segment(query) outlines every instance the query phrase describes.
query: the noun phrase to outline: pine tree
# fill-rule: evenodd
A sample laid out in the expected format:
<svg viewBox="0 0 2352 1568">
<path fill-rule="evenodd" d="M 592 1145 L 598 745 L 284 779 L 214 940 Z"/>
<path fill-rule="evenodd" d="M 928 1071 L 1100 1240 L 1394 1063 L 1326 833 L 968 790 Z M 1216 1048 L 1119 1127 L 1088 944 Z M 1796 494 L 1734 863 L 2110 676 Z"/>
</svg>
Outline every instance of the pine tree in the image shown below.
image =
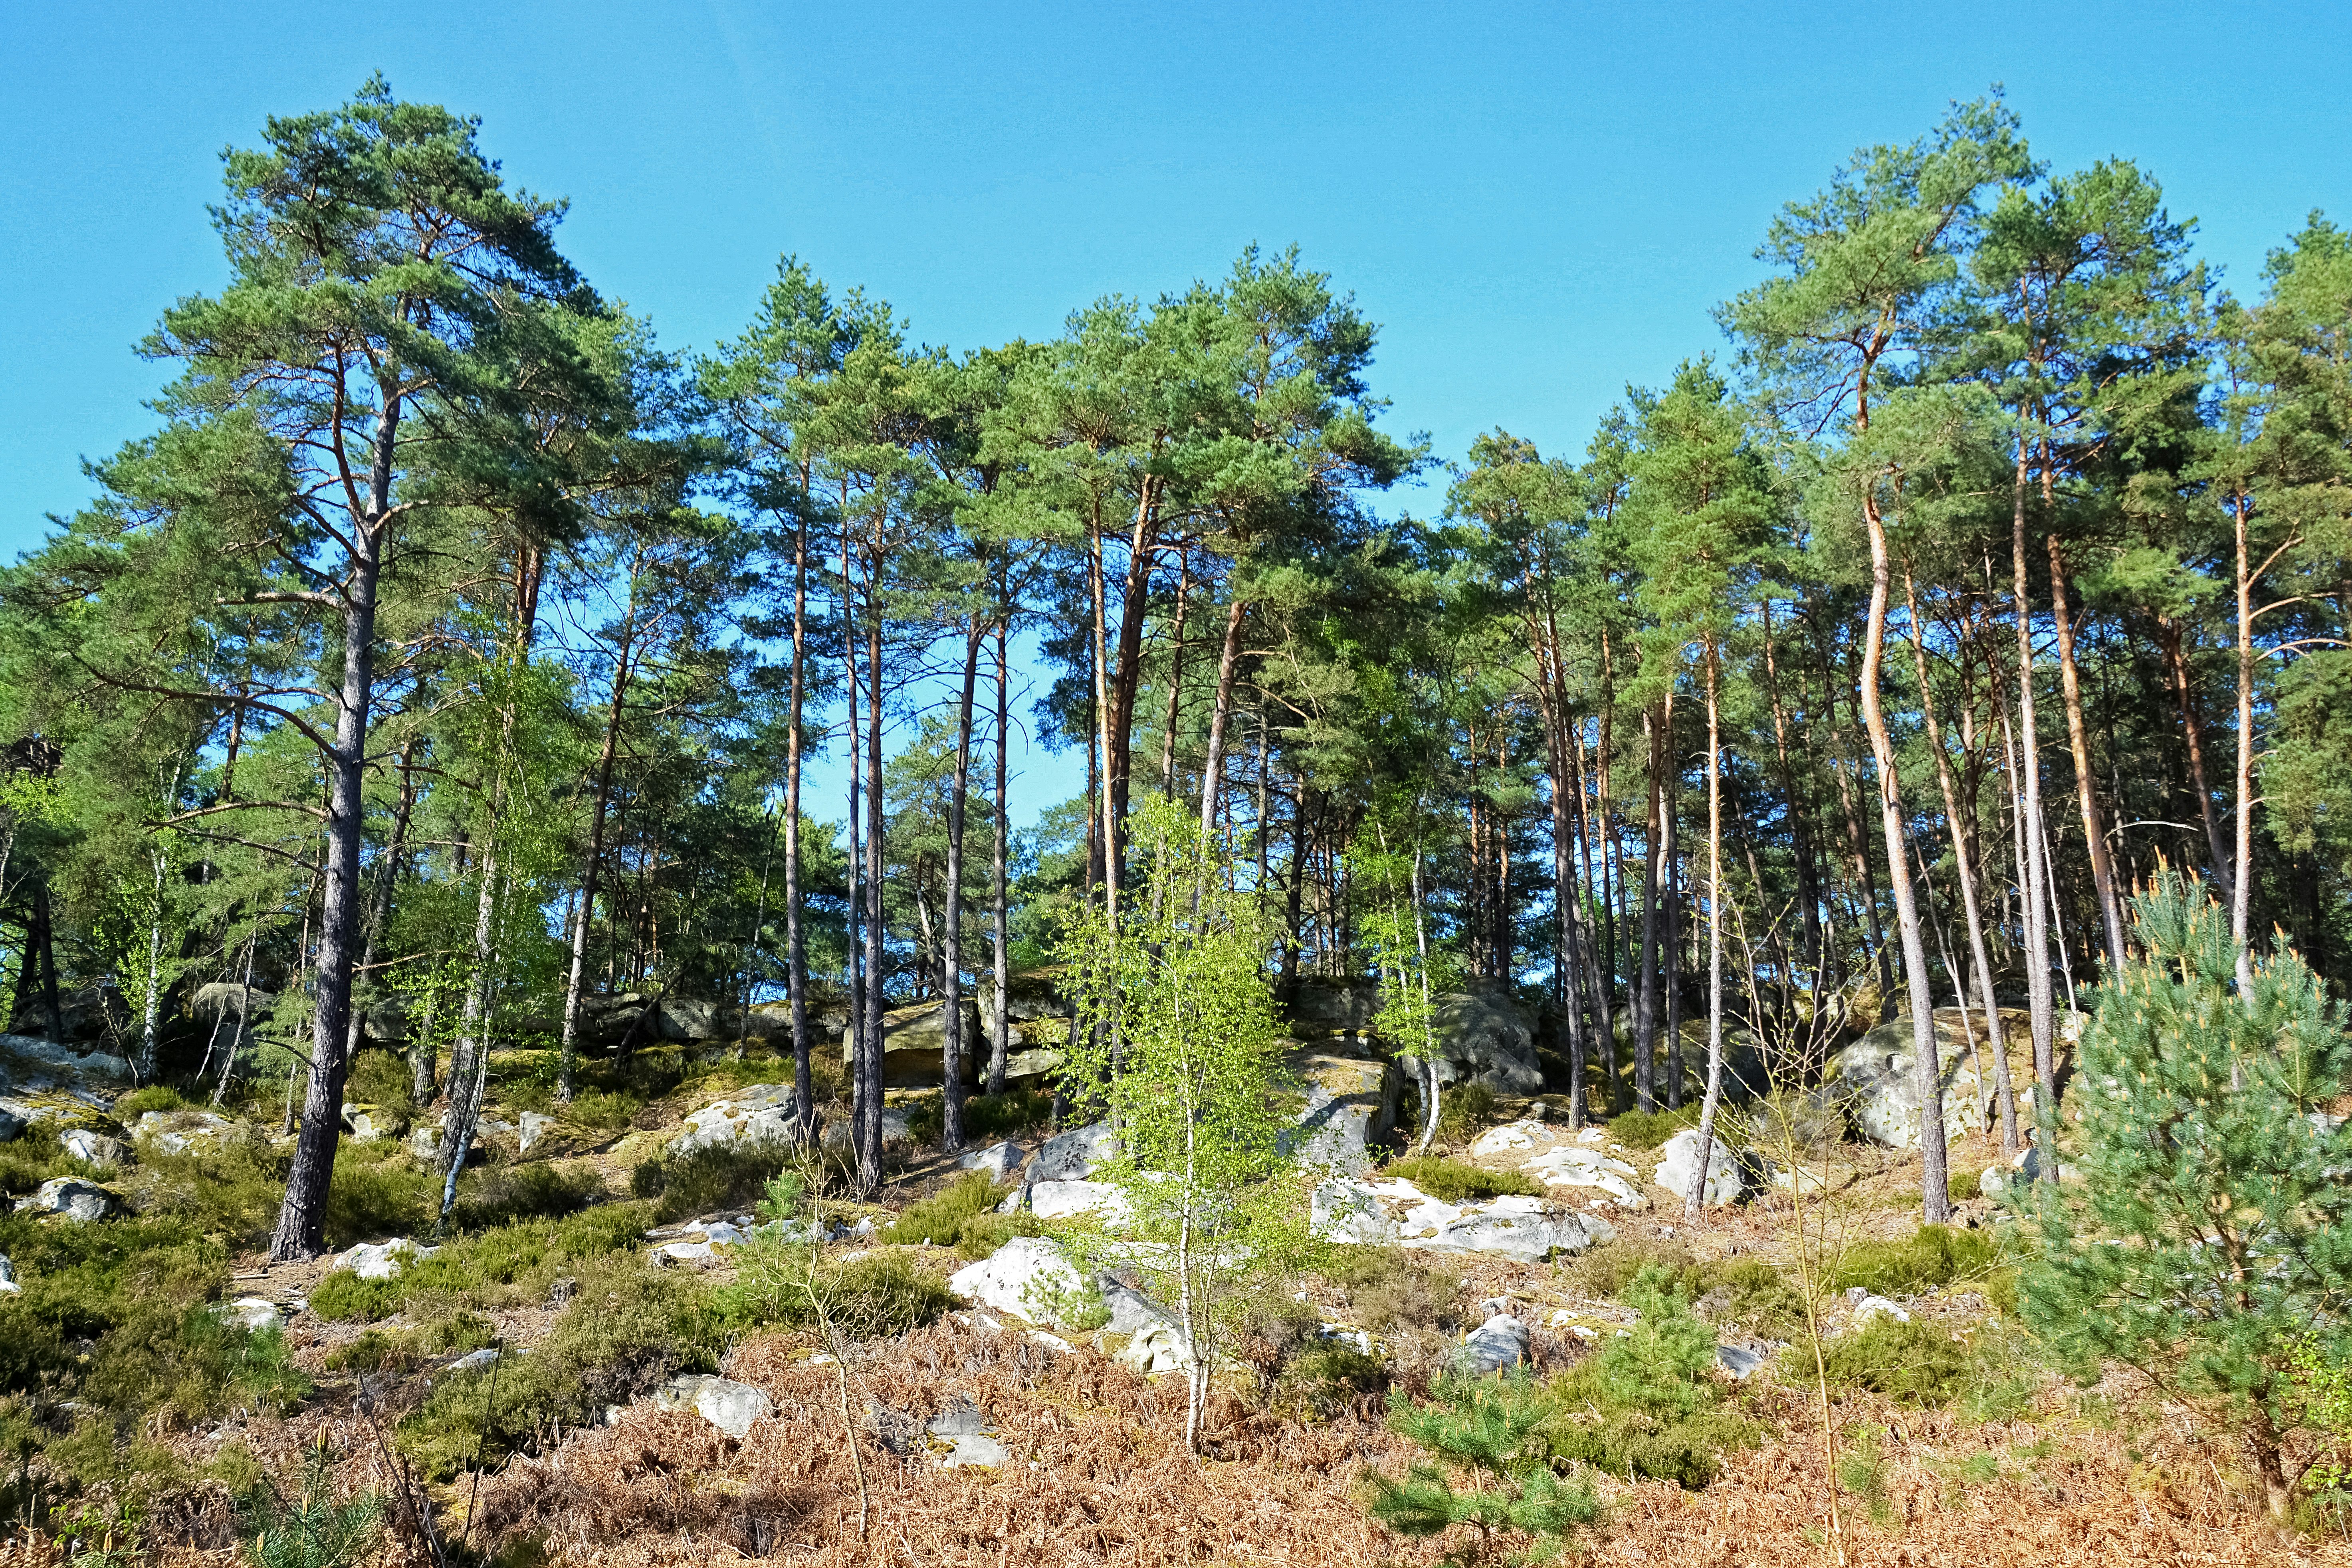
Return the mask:
<svg viewBox="0 0 2352 1568">
<path fill-rule="evenodd" d="M 2352 1128 L 2321 1110 L 2352 1073 L 2352 1038 L 2314 973 L 2290 951 L 2256 963 L 2247 992 L 2239 994 L 2230 919 L 2198 884 L 2168 873 L 2133 903 L 2138 956 L 2092 995 L 2094 1013 L 2082 1042 L 2081 1127 L 2066 1155 L 2084 1180 L 2043 1186 L 2035 1213 L 2042 1248 L 2021 1281 L 2023 1314 L 2035 1332 L 2085 1373 L 2110 1360 L 2141 1369 L 2172 1396 L 2209 1405 L 2243 1436 L 2273 1514 L 2284 1519 L 2299 1468 L 2290 1468 L 2287 1438 L 2305 1420 L 2294 1372 L 2297 1352 L 2315 1332 L 2337 1364 L 2352 1350 L 2344 1318 L 2352 1291 Z"/>
<path fill-rule="evenodd" d="M 1413 1463 L 1402 1481 L 1375 1473 L 1367 1476 L 1369 1511 L 1385 1527 L 1409 1536 L 1428 1537 L 1465 1525 L 1474 1533 L 1468 1546 L 1446 1558 L 1453 1563 L 1487 1562 L 1506 1536 L 1532 1537 L 1532 1560 L 1552 1556 L 1570 1530 L 1593 1522 L 1601 1512 L 1597 1498 L 1580 1476 L 1563 1480 L 1549 1469 L 1542 1431 L 1557 1411 L 1549 1396 L 1522 1371 L 1492 1386 L 1458 1379 L 1441 1384 L 1437 1404 L 1417 1408 L 1399 1391 L 1391 1396 L 1391 1426 L 1443 1461 Z M 1470 1485 L 1457 1488 L 1452 1471 L 1467 1472 Z"/>
</svg>

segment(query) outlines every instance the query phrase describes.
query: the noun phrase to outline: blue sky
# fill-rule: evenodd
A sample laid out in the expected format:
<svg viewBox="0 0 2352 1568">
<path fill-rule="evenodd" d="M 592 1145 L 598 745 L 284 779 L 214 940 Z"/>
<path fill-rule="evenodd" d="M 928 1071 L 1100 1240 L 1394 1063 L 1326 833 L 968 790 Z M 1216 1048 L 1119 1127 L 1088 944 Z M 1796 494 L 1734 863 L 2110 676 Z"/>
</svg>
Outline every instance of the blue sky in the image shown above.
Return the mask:
<svg viewBox="0 0 2352 1568">
<path fill-rule="evenodd" d="M 224 145 L 252 142 L 263 116 L 331 106 L 378 68 L 400 94 L 473 112 L 512 181 L 572 201 L 563 243 L 599 289 L 650 316 L 666 345 L 695 349 L 738 329 L 782 250 L 895 303 L 921 340 L 959 348 L 1053 332 L 1068 308 L 1109 291 L 1148 297 L 1223 270 L 1244 243 L 1298 244 L 1384 327 L 1373 379 L 1400 430 L 1427 430 L 1447 457 L 1496 423 L 1571 455 L 1627 382 L 1662 382 L 1681 357 L 1721 347 L 1707 308 L 1758 276 L 1751 252 L 1778 205 L 1812 191 L 1854 145 L 1916 136 L 1951 99 L 2003 81 L 2038 155 L 2063 168 L 2126 155 L 2163 181 L 2175 215 L 2199 218 L 2203 254 L 2250 291 L 2262 259 L 2315 205 L 2352 219 L 2352 8 L 2315 5 L 435 5 L 359 7 L 16 4 L 0 10 L 0 558 L 13 557 L 89 492 L 78 462 L 144 430 L 158 372 L 129 351 L 165 303 L 223 277 L 206 215 Z"/>
</svg>

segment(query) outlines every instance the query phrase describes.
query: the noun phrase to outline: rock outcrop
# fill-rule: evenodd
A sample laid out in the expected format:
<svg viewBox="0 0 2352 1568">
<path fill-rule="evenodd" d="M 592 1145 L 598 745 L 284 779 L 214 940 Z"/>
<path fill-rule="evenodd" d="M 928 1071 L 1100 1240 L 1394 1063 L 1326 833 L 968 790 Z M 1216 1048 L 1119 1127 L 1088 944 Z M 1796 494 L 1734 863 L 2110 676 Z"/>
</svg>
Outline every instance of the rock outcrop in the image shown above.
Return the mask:
<svg viewBox="0 0 2352 1568">
<path fill-rule="evenodd" d="M 1316 1235 L 1328 1240 L 1362 1245 L 1394 1245 L 1409 1249 L 1488 1253 L 1538 1263 L 1559 1253 L 1574 1255 L 1615 1236 L 1614 1227 L 1595 1216 L 1578 1215 L 1544 1199 L 1513 1195 L 1455 1206 L 1433 1197 L 1407 1180 L 1364 1181 L 1336 1179 L 1318 1185 L 1312 1198 L 1311 1226 Z"/>
</svg>

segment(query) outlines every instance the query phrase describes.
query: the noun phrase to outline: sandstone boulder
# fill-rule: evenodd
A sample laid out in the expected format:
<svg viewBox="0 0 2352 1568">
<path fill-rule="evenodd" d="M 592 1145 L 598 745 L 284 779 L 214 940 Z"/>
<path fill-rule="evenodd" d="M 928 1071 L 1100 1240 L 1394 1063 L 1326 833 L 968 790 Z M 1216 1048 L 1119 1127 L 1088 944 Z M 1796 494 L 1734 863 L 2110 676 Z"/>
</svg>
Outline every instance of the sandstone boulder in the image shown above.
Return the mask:
<svg viewBox="0 0 2352 1568">
<path fill-rule="evenodd" d="M 56 1177 L 44 1182 L 34 1196 L 18 1201 L 17 1207 L 24 1211 L 61 1215 L 78 1224 L 100 1220 L 116 1212 L 121 1206 L 116 1197 L 103 1188 L 75 1177 Z"/>
<path fill-rule="evenodd" d="M 1118 1143 L 1107 1121 L 1067 1130 L 1045 1142 L 1029 1167 L 1030 1179 L 1040 1182 L 1087 1178 L 1116 1155 Z"/>
<path fill-rule="evenodd" d="M 1286 1064 L 1305 1086 L 1306 1099 L 1283 1143 L 1304 1162 L 1349 1175 L 1361 1174 L 1371 1162 L 1370 1148 L 1387 1140 L 1396 1126 L 1403 1077 L 1393 1062 L 1320 1054 L 1294 1053 Z"/>
<path fill-rule="evenodd" d="M 1493 1375 L 1528 1359 L 1532 1334 L 1528 1325 L 1512 1316 L 1497 1312 L 1465 1338 L 1453 1356 L 1455 1368 L 1473 1376 Z"/>
<path fill-rule="evenodd" d="M 119 1164 L 129 1153 L 125 1144 L 121 1140 L 88 1128 L 73 1128 L 59 1134 L 59 1145 L 73 1157 L 92 1165 L 110 1166 Z"/>
<path fill-rule="evenodd" d="M 763 1392 L 751 1385 L 709 1375 L 689 1375 L 671 1377 L 656 1395 L 656 1407 L 667 1411 L 693 1410 L 717 1429 L 740 1441 L 746 1437 L 755 1421 L 774 1412 L 774 1404 Z"/>
<path fill-rule="evenodd" d="M 1059 1245 L 1045 1238 L 1014 1238 L 984 1260 L 971 1264 L 950 1277 L 949 1286 L 957 1295 L 1036 1324 L 1062 1326 L 1091 1298 L 1082 1277 Z"/>
<path fill-rule="evenodd" d="M 1666 1140 L 1654 1175 L 1654 1185 L 1685 1202 L 1697 1171 L 1699 1134 L 1696 1128 L 1685 1128 Z M 1718 1133 L 1710 1142 L 1703 1203 L 1711 1207 L 1737 1203 L 1746 1186 L 1738 1155 Z"/>
<path fill-rule="evenodd" d="M 797 1103 L 795 1089 L 789 1084 L 760 1084 L 748 1087 L 702 1107 L 685 1119 L 685 1130 L 667 1144 L 667 1153 L 683 1155 L 706 1147 L 790 1143 L 797 1133 Z"/>
</svg>

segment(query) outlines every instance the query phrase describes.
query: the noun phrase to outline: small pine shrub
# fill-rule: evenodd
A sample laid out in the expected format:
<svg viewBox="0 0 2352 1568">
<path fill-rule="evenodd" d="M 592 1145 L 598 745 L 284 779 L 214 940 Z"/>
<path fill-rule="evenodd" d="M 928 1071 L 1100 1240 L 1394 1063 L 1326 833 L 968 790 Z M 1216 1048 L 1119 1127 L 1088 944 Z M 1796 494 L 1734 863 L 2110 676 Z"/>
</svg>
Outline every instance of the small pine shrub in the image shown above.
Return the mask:
<svg viewBox="0 0 2352 1568">
<path fill-rule="evenodd" d="M 629 1127 L 639 1111 L 644 1108 L 644 1102 L 632 1095 L 618 1091 L 592 1091 L 577 1094 L 568 1106 L 562 1107 L 562 1119 L 575 1127 L 593 1133 L 617 1133 Z"/>
<path fill-rule="evenodd" d="M 1491 1171 L 1459 1160 L 1435 1155 L 1420 1155 L 1391 1161 L 1381 1173 L 1384 1178 L 1408 1180 L 1432 1197 L 1449 1203 L 1488 1199 L 1508 1195 L 1542 1197 L 1546 1188 L 1521 1173 Z"/>
<path fill-rule="evenodd" d="M 1390 1425 L 1437 1458 L 1411 1466 L 1402 1481 L 1375 1473 L 1367 1476 L 1369 1512 L 1384 1526 L 1408 1537 L 1430 1537 L 1464 1528 L 1474 1539 L 1461 1560 L 1485 1562 L 1499 1538 L 1528 1537 L 1534 1555 L 1553 1555 L 1570 1531 L 1599 1520 L 1600 1502 L 1580 1475 L 1563 1480 L 1553 1472 L 1540 1431 L 1551 1414 L 1549 1400 L 1521 1373 L 1494 1385 L 1451 1379 L 1439 1386 L 1437 1402 L 1417 1408 L 1399 1392 L 1391 1392 Z M 1469 1477 L 1467 1488 L 1455 1486 L 1456 1474 Z"/>
<path fill-rule="evenodd" d="M 259 1568 L 345 1568 L 366 1558 L 379 1536 L 383 1510 L 380 1498 L 363 1491 L 347 1501 L 337 1501 L 331 1457 L 323 1438 L 307 1453 L 300 1484 L 289 1499 L 285 1490 L 266 1484 L 247 1495 L 239 1512 L 247 1550 Z"/>
<path fill-rule="evenodd" d="M 1906 1322 L 1884 1313 L 1874 1315 L 1863 1329 L 1828 1341 L 1822 1351 L 1827 1377 L 1833 1388 L 1858 1389 L 1879 1394 L 1913 1407 L 1939 1407 L 1960 1398 L 1975 1379 L 1975 1359 L 1968 1344 L 1955 1340 L 1948 1329 L 1923 1318 Z"/>
<path fill-rule="evenodd" d="M 1716 1332 L 1696 1317 L 1674 1275 L 1654 1266 L 1642 1269 L 1621 1293 L 1639 1314 L 1628 1335 L 1613 1338 L 1552 1385 L 1557 1415 L 1544 1430 L 1554 1460 L 1587 1463 L 1615 1476 L 1633 1475 L 1675 1481 L 1688 1490 L 1701 1490 L 1719 1474 L 1724 1452 L 1757 1441 L 1756 1426 L 1722 1404 L 1710 1374 L 1716 1364 Z"/>
<path fill-rule="evenodd" d="M 1350 1343 L 1332 1340 L 1302 1352 L 1283 1366 L 1276 1386 L 1277 1403 L 1286 1396 L 1318 1416 L 1329 1416 L 1368 1397 L 1381 1395 L 1390 1386 L 1386 1364 Z"/>
</svg>

